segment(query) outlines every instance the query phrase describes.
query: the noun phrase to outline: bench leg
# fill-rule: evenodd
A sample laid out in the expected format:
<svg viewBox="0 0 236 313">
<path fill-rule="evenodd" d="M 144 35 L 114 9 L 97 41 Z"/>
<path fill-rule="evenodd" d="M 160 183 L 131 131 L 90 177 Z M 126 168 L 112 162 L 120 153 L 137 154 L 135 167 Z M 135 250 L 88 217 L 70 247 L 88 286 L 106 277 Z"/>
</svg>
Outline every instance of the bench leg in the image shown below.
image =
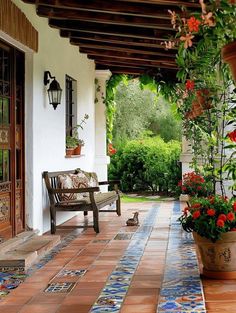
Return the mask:
<svg viewBox="0 0 236 313">
<path fill-rule="evenodd" d="M 88 215 L 88 211 L 84 211 L 84 216 L 87 216 Z"/>
<path fill-rule="evenodd" d="M 93 221 L 94 225 L 93 226 L 96 233 L 99 233 L 99 212 L 97 208 L 93 208 Z"/>
<path fill-rule="evenodd" d="M 56 212 L 55 208 L 50 208 L 51 224 L 51 234 L 55 234 L 56 232 Z"/>
<path fill-rule="evenodd" d="M 121 205 L 120 196 L 117 201 L 116 199 L 116 211 L 118 216 L 121 216 Z"/>
</svg>

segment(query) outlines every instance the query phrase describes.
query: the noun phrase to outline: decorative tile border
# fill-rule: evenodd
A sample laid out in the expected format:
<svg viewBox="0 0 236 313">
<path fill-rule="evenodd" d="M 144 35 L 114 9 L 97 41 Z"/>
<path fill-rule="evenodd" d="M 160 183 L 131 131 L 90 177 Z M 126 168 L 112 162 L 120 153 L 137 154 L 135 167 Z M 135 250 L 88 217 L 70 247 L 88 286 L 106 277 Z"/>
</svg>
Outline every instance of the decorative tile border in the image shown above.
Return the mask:
<svg viewBox="0 0 236 313">
<path fill-rule="evenodd" d="M 126 232 L 122 233 L 118 233 L 114 238 L 114 240 L 130 240 L 134 234 L 135 233 L 131 233 Z"/>
<path fill-rule="evenodd" d="M 160 293 L 159 302 L 157 310 L 158 313 L 206 313 L 205 305 L 202 286 L 200 278 L 196 254 L 192 239 L 192 235 L 181 230 L 181 227 L 177 220 L 180 215 L 180 204 L 176 202 L 174 205 L 171 223 L 168 247 L 167 251 L 165 271 L 162 286 Z"/>
<path fill-rule="evenodd" d="M 129 245 L 124 254 L 119 261 L 119 262 L 109 277 L 101 293 L 93 306 L 90 311 L 92 313 L 100 313 L 111 312 L 116 313 L 120 311 L 120 309 L 130 285 L 132 278 L 142 256 L 147 242 L 150 235 L 158 213 L 158 206 L 156 205 L 151 208 L 142 225 L 138 228 L 136 232 L 132 234 L 131 240 Z M 122 235 L 128 234 L 130 233 L 122 233 Z"/>
<path fill-rule="evenodd" d="M 65 269 L 61 271 L 53 278 L 64 277 L 80 277 L 84 275 L 84 274 L 88 271 L 84 269 L 70 270 L 65 270 Z"/>
<path fill-rule="evenodd" d="M 46 293 L 68 293 L 74 288 L 75 284 L 75 282 L 59 282 L 55 283 L 50 283 L 44 291 Z"/>
</svg>

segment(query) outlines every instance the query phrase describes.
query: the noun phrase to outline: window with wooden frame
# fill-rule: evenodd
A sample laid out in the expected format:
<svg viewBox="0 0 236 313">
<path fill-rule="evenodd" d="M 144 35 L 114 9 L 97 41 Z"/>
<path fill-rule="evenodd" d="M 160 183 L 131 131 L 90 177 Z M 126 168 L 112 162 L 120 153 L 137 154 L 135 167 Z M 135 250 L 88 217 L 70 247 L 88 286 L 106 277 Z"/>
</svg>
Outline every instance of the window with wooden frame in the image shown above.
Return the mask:
<svg viewBox="0 0 236 313">
<path fill-rule="evenodd" d="M 75 127 L 77 124 L 77 101 L 76 97 L 77 93 L 77 81 L 71 77 L 67 75 L 66 76 L 66 136 L 72 136 L 72 131 L 74 126 Z"/>
</svg>

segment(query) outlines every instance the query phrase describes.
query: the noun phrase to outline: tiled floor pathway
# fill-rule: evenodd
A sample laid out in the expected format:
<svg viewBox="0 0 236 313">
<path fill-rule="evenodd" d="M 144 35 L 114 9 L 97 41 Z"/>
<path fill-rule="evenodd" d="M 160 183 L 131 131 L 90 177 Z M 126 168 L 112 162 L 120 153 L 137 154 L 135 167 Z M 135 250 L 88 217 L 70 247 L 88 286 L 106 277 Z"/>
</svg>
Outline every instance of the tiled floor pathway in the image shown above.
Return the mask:
<svg viewBox="0 0 236 313">
<path fill-rule="evenodd" d="M 101 228 L 101 233 L 96 235 L 91 228 L 83 232 L 78 231 L 79 236 L 71 236 L 64 246 L 53 258 L 49 257 L 42 262 L 38 264 L 38 269 L 34 267 L 30 276 L 17 288 L 12 290 L 10 294 L 0 301 L 0 312 L 15 313 L 86 313 L 91 312 L 150 313 L 156 313 L 162 284 L 164 276 L 164 269 L 168 267 L 165 263 L 166 251 L 168 244 L 170 219 L 173 206 L 173 202 L 164 202 L 159 206 L 152 206 L 151 202 L 139 204 L 135 203 L 123 205 L 122 217 L 118 217 L 111 213 L 102 213 L 100 222 Z M 236 313 L 236 308 L 233 304 L 236 299 L 236 282 L 224 282 L 203 280 L 206 294 L 206 305 L 210 313 L 217 312 Z M 51 290 L 57 288 L 56 283 L 68 282 L 63 288 L 75 287 L 67 293 L 46 293 L 45 290 L 49 283 L 53 283 Z M 139 211 L 140 223 L 141 227 L 126 227 L 125 222 L 135 210 Z M 119 270 L 125 271 L 127 275 L 120 277 L 121 284 L 116 278 L 116 285 L 112 285 L 112 279 L 119 277 Z M 197 311 L 166 310 L 165 312 L 203 312 L 202 308 Z M 115 297 L 107 299 L 106 292 L 107 287 Z M 71 223 L 81 222 L 81 216 L 74 218 Z M 121 295 L 117 295 L 117 287 L 121 291 Z M 174 260 L 168 259 L 173 264 Z M 105 306 L 99 307 L 104 302 Z M 137 247 L 134 252 L 133 246 Z M 108 304 L 109 310 L 106 310 Z M 117 312 L 117 303 L 119 308 Z"/>
</svg>

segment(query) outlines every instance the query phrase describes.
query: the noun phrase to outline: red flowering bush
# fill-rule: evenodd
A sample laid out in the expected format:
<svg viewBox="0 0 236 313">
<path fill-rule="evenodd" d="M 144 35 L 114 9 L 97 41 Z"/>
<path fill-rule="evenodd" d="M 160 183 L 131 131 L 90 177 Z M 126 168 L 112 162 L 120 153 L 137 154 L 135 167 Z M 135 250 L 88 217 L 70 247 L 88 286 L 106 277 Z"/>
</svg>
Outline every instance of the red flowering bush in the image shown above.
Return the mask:
<svg viewBox="0 0 236 313">
<path fill-rule="evenodd" d="M 111 144 L 110 142 L 108 145 L 108 155 L 110 156 L 114 155 L 117 151 L 113 146 L 112 142 Z"/>
<path fill-rule="evenodd" d="M 216 195 L 203 198 L 194 198 L 190 201 L 190 205 L 183 210 L 183 213 L 179 219 L 182 226 L 185 231 L 190 232 L 194 231 L 199 235 L 208 239 L 214 242 L 220 238 L 221 234 L 231 231 L 236 231 L 236 200 L 229 200 L 225 197 Z"/>
<path fill-rule="evenodd" d="M 204 177 L 201 175 L 194 173 L 196 172 L 191 172 L 183 175 L 183 180 L 182 180 L 178 182 L 177 191 L 178 194 L 187 194 L 191 196 L 207 196 L 210 192 L 211 188 L 209 183 L 205 181 Z"/>
</svg>

